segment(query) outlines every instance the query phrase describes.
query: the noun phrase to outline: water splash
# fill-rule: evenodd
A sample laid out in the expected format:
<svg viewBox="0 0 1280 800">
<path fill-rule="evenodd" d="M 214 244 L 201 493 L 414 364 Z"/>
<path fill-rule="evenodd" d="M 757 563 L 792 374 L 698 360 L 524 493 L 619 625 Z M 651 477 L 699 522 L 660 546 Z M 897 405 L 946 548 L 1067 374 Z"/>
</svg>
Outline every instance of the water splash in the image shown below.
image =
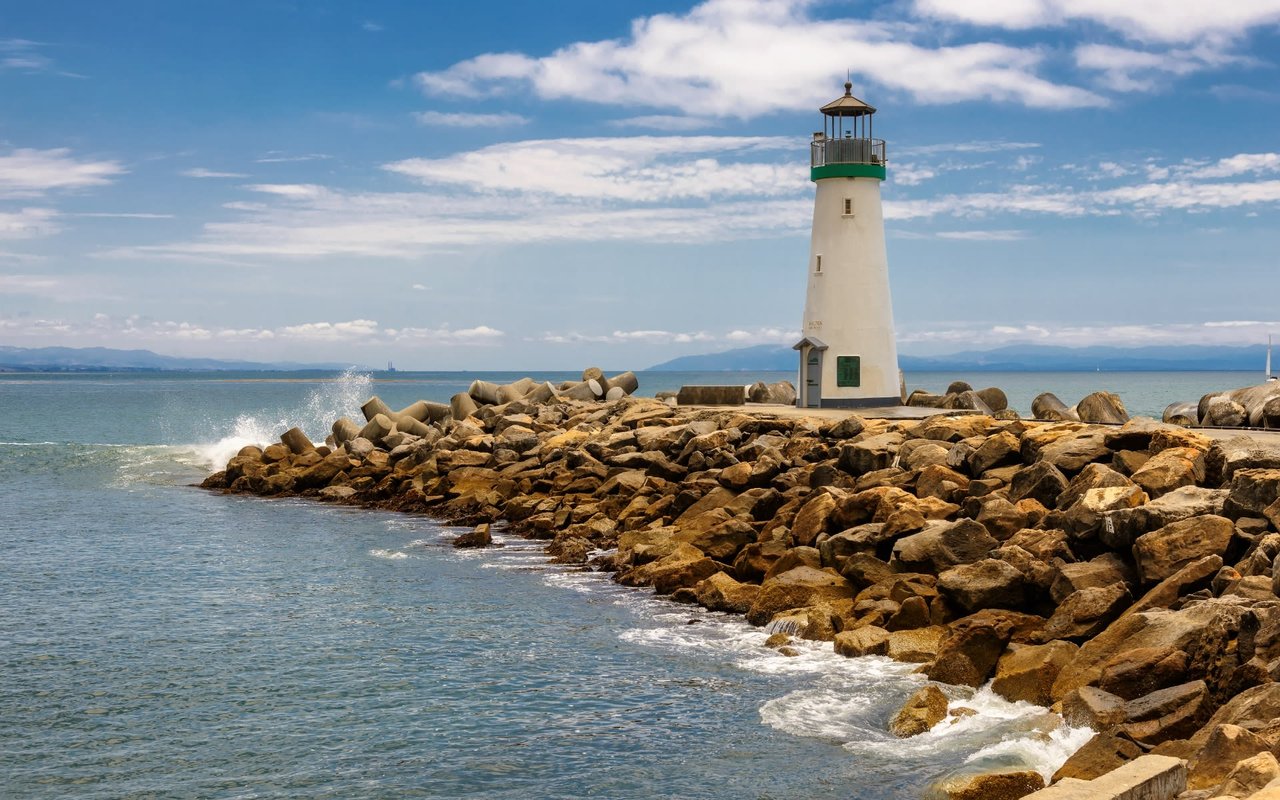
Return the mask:
<svg viewBox="0 0 1280 800">
<path fill-rule="evenodd" d="M 220 468 L 243 447 L 250 445 L 264 446 L 278 440 L 281 433 L 293 427 L 301 428 L 313 441 L 319 443 L 327 436 L 331 425 L 337 418 L 357 414 L 360 405 L 372 392 L 372 377 L 368 374 L 348 369 L 334 380 L 324 382 L 310 393 L 302 407 L 278 415 L 262 414 L 243 414 L 237 417 L 230 432 L 216 441 L 194 444 L 189 447 L 194 465 L 212 469 Z"/>
</svg>

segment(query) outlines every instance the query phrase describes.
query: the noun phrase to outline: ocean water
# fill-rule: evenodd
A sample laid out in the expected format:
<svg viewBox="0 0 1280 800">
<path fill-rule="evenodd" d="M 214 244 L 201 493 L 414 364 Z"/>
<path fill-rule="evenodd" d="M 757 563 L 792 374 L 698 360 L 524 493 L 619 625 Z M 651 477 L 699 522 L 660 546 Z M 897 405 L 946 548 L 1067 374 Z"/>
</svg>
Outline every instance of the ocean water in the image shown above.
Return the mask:
<svg viewBox="0 0 1280 800">
<path fill-rule="evenodd" d="M 469 376 L 397 373 L 390 382 L 364 376 L 163 374 L 0 377 L 0 795 L 6 798 L 400 798 L 911 798 L 949 769 L 1014 761 L 1051 773 L 1090 734 L 1065 727 L 1042 709 L 1004 702 L 987 691 L 953 693 L 953 703 L 979 713 L 904 742 L 886 733 L 885 722 L 923 681 L 908 664 L 836 657 L 828 644 L 803 644 L 795 658 L 764 648 L 765 632 L 731 619 L 611 584 L 606 576 L 548 565 L 534 545 L 500 535 L 501 548 L 459 553 L 446 544 L 456 532 L 423 517 L 338 508 L 309 502 L 222 496 L 190 487 L 246 443 L 269 441 L 293 424 L 322 439 L 329 422 L 377 391 L 393 406 L 423 397 L 442 399 L 466 386 Z M 1099 386 L 1120 391 L 1132 409 L 1164 407 L 1167 391 L 1194 394 L 1249 382 L 1242 374 L 1103 375 L 1048 375 L 990 379 L 1017 399 L 1051 387 L 1069 402 Z M 696 382 L 725 383 L 725 373 L 640 375 L 644 392 Z M 920 384 L 943 389 L 951 376 L 926 375 Z M 781 376 L 736 372 L 734 383 Z"/>
</svg>

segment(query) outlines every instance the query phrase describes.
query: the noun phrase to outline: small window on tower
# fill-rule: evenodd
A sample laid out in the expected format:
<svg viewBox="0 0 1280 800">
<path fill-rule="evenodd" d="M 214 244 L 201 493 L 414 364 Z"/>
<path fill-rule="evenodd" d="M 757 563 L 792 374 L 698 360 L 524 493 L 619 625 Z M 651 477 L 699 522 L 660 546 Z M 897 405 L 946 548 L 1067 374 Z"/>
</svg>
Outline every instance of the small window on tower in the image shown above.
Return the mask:
<svg viewBox="0 0 1280 800">
<path fill-rule="evenodd" d="M 849 197 L 843 198 L 843 216 L 853 216 L 853 200 Z"/>
<path fill-rule="evenodd" d="M 822 254 L 815 255 L 815 273 L 822 273 Z"/>
</svg>

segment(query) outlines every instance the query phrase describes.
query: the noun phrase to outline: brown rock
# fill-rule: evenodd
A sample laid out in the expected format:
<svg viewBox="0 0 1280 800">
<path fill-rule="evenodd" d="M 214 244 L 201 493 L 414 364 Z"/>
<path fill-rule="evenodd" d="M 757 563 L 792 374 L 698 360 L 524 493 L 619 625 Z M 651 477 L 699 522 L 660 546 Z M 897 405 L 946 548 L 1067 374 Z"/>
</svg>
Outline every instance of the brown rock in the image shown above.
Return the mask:
<svg viewBox="0 0 1280 800">
<path fill-rule="evenodd" d="M 1206 789 L 1215 788 L 1228 778 L 1238 762 L 1270 749 L 1268 742 L 1256 734 L 1238 725 L 1224 724 L 1205 727 L 1209 729 L 1204 745 L 1189 763 L 1188 789 Z"/>
<path fill-rule="evenodd" d="M 1027 588 L 1025 579 L 1019 570 L 1007 563 L 994 559 L 986 559 L 969 564 L 964 564 L 945 571 L 938 578 L 938 591 L 961 608 L 970 612 L 986 608 L 1018 608 L 1026 602 Z"/>
<path fill-rule="evenodd" d="M 1206 556 L 1213 555 L 1224 556 L 1234 534 L 1234 524 L 1229 520 L 1219 516 L 1207 515 L 1172 523 L 1156 531 L 1138 537 L 1133 546 L 1133 552 L 1140 580 L 1149 583 L 1158 582 L 1174 574 L 1183 567 Z"/>
<path fill-rule="evenodd" d="M 856 657 L 870 655 L 886 655 L 888 651 L 888 646 L 890 635 L 889 631 L 875 626 L 866 626 L 836 633 L 834 644 L 835 652 L 846 657 Z"/>
<path fill-rule="evenodd" d="M 1079 727 L 1088 727 L 1101 731 L 1106 731 L 1122 723 L 1125 719 L 1125 701 L 1117 696 L 1093 686 L 1081 686 L 1067 694 L 1062 701 L 1062 716 L 1069 724 Z"/>
<path fill-rule="evenodd" d="M 1034 770 L 1010 768 L 978 773 L 965 770 L 947 776 L 935 782 L 931 787 L 931 796 L 948 800 L 1018 800 L 1044 788 L 1046 784 L 1042 775 Z"/>
<path fill-rule="evenodd" d="M 937 522 L 930 525 L 920 532 L 900 539 L 893 546 L 893 559 L 906 570 L 927 572 L 938 574 L 952 567 L 981 560 L 1000 544 L 990 535 L 985 527 L 973 520 L 962 520 L 952 524 Z"/>
<path fill-rule="evenodd" d="M 896 661 L 910 663 L 926 663 L 935 659 L 947 634 L 947 629 L 941 626 L 933 626 L 926 628 L 890 632 L 886 655 Z"/>
<path fill-rule="evenodd" d="M 772 564 L 763 576 L 766 581 L 773 577 L 801 566 L 811 567 L 815 569 L 822 569 L 822 560 L 820 551 L 811 547 L 793 547 L 788 549 L 776 560 Z"/>
<path fill-rule="evenodd" d="M 1280 763 L 1271 752 L 1263 751 L 1249 758 L 1240 761 L 1223 782 L 1214 791 L 1216 797 L 1223 798 L 1231 797 L 1248 798 L 1257 797 L 1256 793 L 1267 787 L 1280 776 Z"/>
<path fill-rule="evenodd" d="M 1016 463 L 1021 459 L 1019 438 L 1006 431 L 1001 431 L 983 441 L 968 457 L 968 465 L 971 474 L 978 476 L 990 469 Z"/>
<path fill-rule="evenodd" d="M 1051 689 L 1061 669 L 1074 655 L 1078 648 L 1075 644 L 1063 641 L 1053 641 L 1042 645 L 1011 645 L 1006 653 L 998 661 L 991 689 L 1009 701 L 1025 701 L 1036 705 L 1047 706 L 1052 702 Z"/>
<path fill-rule="evenodd" d="M 769 578 L 764 583 L 747 616 L 752 625 L 765 625 L 779 612 L 814 605 L 821 602 L 829 602 L 852 598 L 854 594 L 852 586 L 834 570 L 800 566 Z"/>
<path fill-rule="evenodd" d="M 758 585 L 741 583 L 723 572 L 717 572 L 693 586 L 698 603 L 709 610 L 745 614 L 754 602 L 760 590 Z"/>
<path fill-rule="evenodd" d="M 1092 463 L 1084 467 L 1070 482 L 1067 488 L 1059 495 L 1056 507 L 1060 509 L 1066 509 L 1080 500 L 1089 489 L 1131 487 L 1137 486 L 1130 479 L 1102 463 Z"/>
<path fill-rule="evenodd" d="M 1229 501 L 1233 507 L 1255 515 L 1266 515 L 1271 506 L 1280 501 L 1280 467 L 1271 469 L 1247 469 L 1237 470 L 1233 475 L 1230 486 Z"/>
<path fill-rule="evenodd" d="M 1071 778 L 1088 781 L 1107 773 L 1142 755 L 1144 750 L 1133 742 L 1108 733 L 1098 733 L 1065 762 L 1052 777 L 1054 783 L 1066 778 Z"/>
<path fill-rule="evenodd" d="M 1085 428 L 1071 435 L 1061 438 L 1042 448 L 1039 453 L 1038 458 L 1054 465 L 1066 475 L 1073 475 L 1079 472 L 1092 462 L 1105 462 L 1111 458 L 1112 453 L 1105 443 L 1105 432 L 1099 429 Z"/>
<path fill-rule="evenodd" d="M 819 535 L 828 531 L 828 523 L 837 505 L 837 497 L 830 491 L 824 490 L 818 492 L 800 508 L 792 525 L 792 534 L 797 544 L 804 546 L 813 546 Z"/>
<path fill-rule="evenodd" d="M 969 617 L 953 623 L 949 634 L 942 644 L 935 661 L 925 669 L 925 674 L 933 680 L 945 683 L 978 687 L 985 683 L 992 674 L 1012 635 L 1012 626 L 1005 622 Z"/>
<path fill-rule="evenodd" d="M 927 627 L 931 624 L 931 617 L 929 603 L 923 596 L 912 596 L 902 600 L 897 611 L 891 615 L 884 626 L 886 630 L 891 631 L 904 630 Z"/>
<path fill-rule="evenodd" d="M 1125 704 L 1126 721 L 1118 730 L 1141 745 L 1151 746 L 1170 739 L 1186 738 L 1196 732 L 1205 721 L 1210 713 L 1208 691 L 1205 681 L 1197 680 L 1149 693 Z"/>
<path fill-rule="evenodd" d="M 492 538 L 489 524 L 485 523 L 477 526 L 470 532 L 462 534 L 454 538 L 452 543 L 455 548 L 481 548 L 490 546 L 492 543 Z"/>
<path fill-rule="evenodd" d="M 1193 448 L 1176 447 L 1167 449 L 1153 456 L 1132 474 L 1132 479 L 1152 497 L 1158 497 L 1181 487 L 1194 485 L 1203 480 L 1205 471 L 1203 451 Z"/>
<path fill-rule="evenodd" d="M 1068 488 L 1068 481 L 1061 471 L 1053 464 L 1043 461 L 1039 461 L 1031 465 L 1023 468 L 1014 474 L 1009 486 L 1009 499 L 1014 502 L 1027 498 L 1035 499 L 1048 508 L 1057 507 L 1058 497 Z"/>
<path fill-rule="evenodd" d="M 910 697 L 889 723 L 889 728 L 892 733 L 900 738 L 906 738 L 918 735 L 927 731 L 947 717 L 948 699 L 937 686 L 927 685 L 919 690 Z"/>
<path fill-rule="evenodd" d="M 739 580 L 748 581 L 761 581 L 774 563 L 786 553 L 789 548 L 784 542 L 776 541 L 770 541 L 761 543 L 752 543 L 744 546 L 735 559 L 733 565 L 735 574 Z"/>
<path fill-rule="evenodd" d="M 1135 614 L 1151 609 L 1171 607 L 1180 597 L 1206 588 L 1223 565 L 1222 557 L 1211 554 L 1186 565 L 1151 589 L 1121 615 Z"/>
<path fill-rule="evenodd" d="M 1082 589 L 1104 587 L 1119 583 L 1128 584 L 1134 580 L 1133 573 L 1123 559 L 1113 553 L 1105 553 L 1087 562 L 1061 563 L 1057 565 L 1057 574 L 1052 587 L 1052 599 L 1056 602 L 1060 603 L 1073 593 Z"/>
<path fill-rule="evenodd" d="M 1083 640 L 1091 638 L 1102 631 L 1125 610 L 1132 598 L 1125 584 L 1115 583 L 1107 586 L 1085 588 L 1072 593 L 1056 607 L 1044 629 L 1044 636 L 1053 639 Z"/>
<path fill-rule="evenodd" d="M 680 588 L 690 588 L 724 568 L 695 547 L 686 543 L 679 543 L 669 554 L 649 563 L 619 575 L 619 579 L 632 585 L 652 585 L 659 594 L 669 594 Z"/>
<path fill-rule="evenodd" d="M 1104 663 L 1098 685 L 1103 689 L 1127 700 L 1132 700 L 1158 690 L 1178 684 L 1185 678 L 1188 662 L 1188 654 L 1182 650 L 1149 647 L 1129 649 L 1118 653 Z"/>
</svg>

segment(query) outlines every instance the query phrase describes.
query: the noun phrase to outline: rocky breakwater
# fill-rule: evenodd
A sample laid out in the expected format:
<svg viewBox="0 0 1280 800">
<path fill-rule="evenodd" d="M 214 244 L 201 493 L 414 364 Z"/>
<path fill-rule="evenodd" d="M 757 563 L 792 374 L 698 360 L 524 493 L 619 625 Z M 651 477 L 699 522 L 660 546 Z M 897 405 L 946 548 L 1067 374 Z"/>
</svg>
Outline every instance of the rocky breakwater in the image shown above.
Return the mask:
<svg viewBox="0 0 1280 800">
<path fill-rule="evenodd" d="M 997 419 L 984 413 L 905 420 L 817 419 L 734 409 L 683 409 L 631 396 L 608 402 L 530 394 L 421 422 L 422 429 L 387 431 L 376 401 L 366 404 L 366 426 L 336 422 L 330 445 L 314 447 L 292 430 L 267 449 L 246 448 L 203 484 L 208 488 L 268 495 L 290 495 L 420 513 L 482 526 L 462 544 L 484 545 L 490 522 L 546 542 L 554 560 L 613 571 L 619 583 L 650 588 L 679 601 L 739 614 L 771 631 L 770 644 L 785 650 L 794 637 L 826 641 L 846 656 L 882 655 L 913 664 L 938 687 L 988 685 L 1005 698 L 1054 707 L 1072 724 L 1092 727 L 1098 733 L 1053 776 L 1056 781 L 1089 782 L 1148 752 L 1185 760 L 1191 797 L 1236 796 L 1280 774 L 1280 526 L 1280 448 L 1245 439 L 1214 443 L 1195 431 L 1142 418 L 1117 426 Z M 1038 773 L 1014 770 L 938 785 L 950 797 L 1019 797 L 1044 784 Z M 909 702 L 894 727 L 904 736 L 944 724 L 956 714 L 929 689 Z"/>
<path fill-rule="evenodd" d="M 1270 381 L 1264 384 L 1204 395 L 1198 402 L 1179 402 L 1170 405 L 1164 410 L 1163 421 L 1186 426 L 1239 427 L 1270 429 L 1280 429 L 1280 381 Z"/>
</svg>

